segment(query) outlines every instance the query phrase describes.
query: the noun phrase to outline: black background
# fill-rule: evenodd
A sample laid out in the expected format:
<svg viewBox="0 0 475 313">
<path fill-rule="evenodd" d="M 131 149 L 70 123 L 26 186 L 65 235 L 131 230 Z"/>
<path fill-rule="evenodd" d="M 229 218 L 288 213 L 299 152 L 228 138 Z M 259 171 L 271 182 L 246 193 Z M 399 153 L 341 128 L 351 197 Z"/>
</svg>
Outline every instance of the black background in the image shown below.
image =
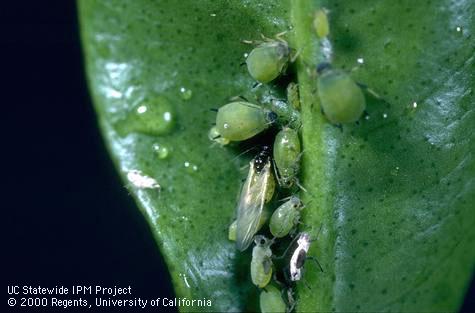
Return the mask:
<svg viewBox="0 0 475 313">
<path fill-rule="evenodd" d="M 2 211 L 6 213 L 4 232 L 3 272 L 2 279 L 7 285 L 70 286 L 75 285 L 132 286 L 134 296 L 149 299 L 160 297 L 174 297 L 169 276 L 147 225 L 120 181 L 107 154 L 99 133 L 87 88 L 83 66 L 75 2 L 70 0 L 56 1 L 20 1 L 2 5 L 0 13 L 1 101 L 3 110 L 1 120 L 2 138 L 0 154 L 2 158 Z M 475 312 L 474 287 L 473 283 L 461 311 Z M 13 310 L 3 303 L 0 310 Z M 127 312 L 133 311 L 128 308 L 114 311 Z M 18 310 L 27 313 L 33 310 Z M 59 310 L 66 313 L 74 310 Z"/>
</svg>

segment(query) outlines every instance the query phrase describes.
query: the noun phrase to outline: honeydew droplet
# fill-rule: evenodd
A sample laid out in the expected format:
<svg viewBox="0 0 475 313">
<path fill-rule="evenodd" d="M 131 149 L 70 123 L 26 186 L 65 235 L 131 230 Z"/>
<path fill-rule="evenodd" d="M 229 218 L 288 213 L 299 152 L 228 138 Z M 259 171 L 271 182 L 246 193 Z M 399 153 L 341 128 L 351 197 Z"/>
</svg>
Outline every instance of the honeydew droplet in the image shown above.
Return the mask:
<svg viewBox="0 0 475 313">
<path fill-rule="evenodd" d="M 173 129 L 176 122 L 175 114 L 172 106 L 164 97 L 156 97 L 151 99 L 147 99 L 135 106 L 125 118 L 118 121 L 114 124 L 114 126 L 120 136 L 125 136 L 131 133 L 141 133 L 154 136 L 164 135 L 170 133 Z"/>
<path fill-rule="evenodd" d="M 385 120 L 388 116 L 388 114 L 387 113 L 383 113 L 383 117 Z"/>
<path fill-rule="evenodd" d="M 187 100 L 191 99 L 193 93 L 192 90 L 188 89 L 184 88 L 186 87 L 181 87 L 180 90 L 180 95 L 183 100 Z"/>
<path fill-rule="evenodd" d="M 418 105 L 417 102 L 413 102 L 412 106 L 414 109 L 417 108 Z"/>
<path fill-rule="evenodd" d="M 357 61 L 357 63 L 362 64 L 364 64 L 364 59 L 362 58 L 358 58 Z"/>
<path fill-rule="evenodd" d="M 164 159 L 168 157 L 169 153 L 169 149 L 165 146 L 161 144 L 156 143 L 154 144 L 153 144 L 152 148 L 158 157 L 160 159 Z"/>
<path fill-rule="evenodd" d="M 184 164 L 184 166 L 187 171 L 187 172 L 192 173 L 198 171 L 198 166 L 188 161 L 185 161 Z"/>
</svg>

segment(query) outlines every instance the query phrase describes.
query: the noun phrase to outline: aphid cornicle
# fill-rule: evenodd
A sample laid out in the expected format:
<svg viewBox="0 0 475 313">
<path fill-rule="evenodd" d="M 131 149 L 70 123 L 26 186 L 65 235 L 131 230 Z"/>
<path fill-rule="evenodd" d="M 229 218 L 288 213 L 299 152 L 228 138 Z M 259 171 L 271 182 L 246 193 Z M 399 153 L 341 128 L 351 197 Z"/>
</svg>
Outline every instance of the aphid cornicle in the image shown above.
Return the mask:
<svg viewBox="0 0 475 313">
<path fill-rule="evenodd" d="M 277 78 L 286 69 L 287 65 L 291 58 L 291 50 L 286 41 L 279 38 L 275 40 L 264 38 L 265 41 L 261 43 L 249 53 L 246 59 L 246 62 L 249 73 L 254 79 L 261 83 L 267 83 Z"/>
<path fill-rule="evenodd" d="M 337 124 L 356 122 L 362 115 L 366 107 L 366 103 L 364 95 L 361 89 L 349 75 L 349 74 L 341 70 L 333 69 L 329 63 L 320 63 L 317 68 L 318 77 L 317 82 L 318 93 L 323 112 L 330 122 Z"/>
<path fill-rule="evenodd" d="M 264 146 L 257 156 L 249 163 L 249 172 L 242 188 L 239 202 L 237 208 L 236 246 L 240 251 L 244 251 L 251 243 L 254 236 L 259 228 L 259 224 L 263 212 L 264 204 L 271 200 L 275 187 L 275 182 L 272 173 L 270 157 L 270 146 Z"/>
<path fill-rule="evenodd" d="M 273 242 L 265 237 L 261 235 L 257 235 L 254 239 L 255 245 L 252 251 L 252 258 L 250 267 L 251 275 L 251 279 L 253 283 L 260 288 L 266 287 L 270 281 L 272 277 L 273 268 L 272 258 L 272 252 L 270 248 Z"/>
<path fill-rule="evenodd" d="M 269 223 L 269 227 L 271 232 L 274 237 L 279 238 L 285 237 L 287 235 L 296 227 L 300 219 L 300 212 L 304 207 L 300 199 L 296 196 L 291 196 L 290 199 L 277 208 L 272 215 Z"/>
<path fill-rule="evenodd" d="M 281 292 L 279 289 L 272 285 L 268 285 L 266 288 L 261 291 L 260 298 L 260 307 L 261 313 L 282 313 L 287 311 L 287 306 L 282 297 Z"/>
<path fill-rule="evenodd" d="M 297 131 L 291 128 L 285 127 L 275 137 L 273 149 L 273 155 L 278 174 L 277 178 L 280 186 L 287 188 L 291 187 L 296 181 L 299 170 L 299 165 L 301 154 L 301 146 Z"/>
<path fill-rule="evenodd" d="M 251 103 L 242 101 L 237 101 L 226 104 L 217 110 L 216 123 L 216 130 L 224 139 L 231 141 L 240 141 L 248 139 L 258 134 L 271 126 L 277 120 L 277 115 L 273 112 Z"/>
</svg>

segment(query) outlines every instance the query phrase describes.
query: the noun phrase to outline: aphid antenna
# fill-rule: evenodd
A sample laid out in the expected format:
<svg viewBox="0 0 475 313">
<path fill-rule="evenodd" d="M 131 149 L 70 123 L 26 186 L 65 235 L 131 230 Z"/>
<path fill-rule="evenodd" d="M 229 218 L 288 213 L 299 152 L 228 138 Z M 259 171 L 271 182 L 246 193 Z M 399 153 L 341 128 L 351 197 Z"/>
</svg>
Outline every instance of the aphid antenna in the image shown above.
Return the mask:
<svg viewBox="0 0 475 313">
<path fill-rule="evenodd" d="M 361 89 L 369 94 L 378 100 L 379 100 L 390 106 L 391 104 L 387 101 L 380 95 L 374 90 L 370 88 L 365 84 L 360 82 L 356 82 L 356 83 Z"/>
<path fill-rule="evenodd" d="M 221 135 L 218 135 L 212 138 L 214 140 L 218 139 L 222 137 Z"/>
<path fill-rule="evenodd" d="M 311 239 L 310 242 L 312 242 L 317 241 L 322 229 L 323 224 L 323 222 L 320 226 L 316 236 L 315 239 Z"/>
<path fill-rule="evenodd" d="M 244 100 L 245 102 L 249 102 L 249 100 L 243 96 L 241 95 L 237 95 L 239 96 L 234 96 L 228 99 L 231 101 L 242 100 Z"/>
<path fill-rule="evenodd" d="M 289 199 L 293 196 L 290 196 L 283 198 L 277 201 L 283 202 L 289 200 L 291 200 Z"/>
<path fill-rule="evenodd" d="M 312 289 L 309 284 L 304 277 L 301 281 L 302 281 L 306 288 L 308 288 L 309 290 L 313 290 Z"/>
<path fill-rule="evenodd" d="M 252 150 L 256 149 L 256 147 L 254 146 L 240 153 L 232 159 L 231 160 L 231 161 L 235 161 L 236 159 Z M 247 164 L 246 166 L 248 166 Z"/>
</svg>

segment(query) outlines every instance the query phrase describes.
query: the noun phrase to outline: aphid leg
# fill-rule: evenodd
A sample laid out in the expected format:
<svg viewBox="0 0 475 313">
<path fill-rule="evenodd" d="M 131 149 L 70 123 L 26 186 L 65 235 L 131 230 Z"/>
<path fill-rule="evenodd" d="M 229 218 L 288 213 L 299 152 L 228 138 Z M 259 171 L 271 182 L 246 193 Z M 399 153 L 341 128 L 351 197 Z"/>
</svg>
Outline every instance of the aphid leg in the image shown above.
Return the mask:
<svg viewBox="0 0 475 313">
<path fill-rule="evenodd" d="M 299 56 L 303 50 L 303 48 L 298 49 L 291 57 L 290 60 L 291 64 L 292 63 L 296 61 L 296 60 Z"/>
<path fill-rule="evenodd" d="M 212 138 L 214 140 L 218 139 L 222 137 L 221 135 L 218 135 Z"/>
<path fill-rule="evenodd" d="M 276 34 L 274 37 L 278 40 L 282 42 L 287 43 L 282 37 L 288 33 L 288 31 L 283 31 L 283 32 Z"/>
<path fill-rule="evenodd" d="M 257 45 L 261 43 L 262 43 L 262 41 L 256 40 L 241 40 L 241 43 L 246 44 L 253 45 Z"/>
<path fill-rule="evenodd" d="M 241 67 L 247 64 L 246 62 L 242 62 L 242 64 L 241 62 L 239 66 Z"/>
<path fill-rule="evenodd" d="M 309 290 L 313 290 L 312 289 L 309 284 L 306 280 L 307 279 L 303 278 L 300 280 L 304 283 L 305 287 L 309 289 Z"/>
<path fill-rule="evenodd" d="M 216 126 L 216 123 L 211 123 L 210 125 L 212 126 Z"/>
<path fill-rule="evenodd" d="M 286 313 L 288 313 L 292 312 L 296 304 L 296 300 L 295 302 L 293 291 L 292 288 L 288 287 L 286 291 L 287 291 L 287 304 Z"/>
<path fill-rule="evenodd" d="M 210 111 L 214 112 L 218 112 L 219 109 L 215 108 L 210 108 Z"/>
<path fill-rule="evenodd" d="M 297 178 L 295 181 L 295 184 L 303 191 L 307 193 L 308 193 L 307 189 L 302 186 L 298 180 Z"/>
<path fill-rule="evenodd" d="M 257 88 L 261 85 L 263 84 L 259 82 L 255 82 L 252 86 L 251 88 L 253 89 Z"/>
<path fill-rule="evenodd" d="M 311 256 L 307 256 L 306 258 L 307 260 L 311 260 L 315 262 L 316 262 L 316 263 L 320 269 L 322 273 L 323 271 L 324 273 L 324 271 L 321 265 L 316 257 Z"/>
<path fill-rule="evenodd" d="M 296 241 L 299 237 L 297 236 L 294 238 L 293 238 L 291 242 L 288 246 L 284 252 L 281 256 L 273 256 L 271 257 L 275 259 L 279 260 L 277 259 L 282 259 L 286 256 L 288 251 Z"/>
</svg>

